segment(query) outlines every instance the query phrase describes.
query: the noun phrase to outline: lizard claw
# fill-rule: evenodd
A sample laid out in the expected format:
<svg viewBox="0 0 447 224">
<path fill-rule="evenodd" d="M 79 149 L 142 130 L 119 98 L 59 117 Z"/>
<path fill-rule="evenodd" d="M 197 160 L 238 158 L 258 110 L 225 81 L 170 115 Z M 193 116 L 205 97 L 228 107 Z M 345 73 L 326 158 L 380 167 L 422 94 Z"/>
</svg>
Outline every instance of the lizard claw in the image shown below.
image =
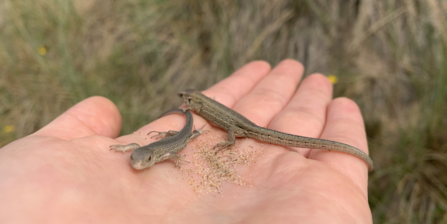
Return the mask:
<svg viewBox="0 0 447 224">
<path fill-rule="evenodd" d="M 148 135 L 152 133 L 158 133 L 158 134 L 151 137 L 152 138 L 163 138 L 167 136 L 167 132 L 152 131 L 147 134 Z"/>
<path fill-rule="evenodd" d="M 205 124 L 199 129 L 195 129 L 195 126 L 194 128 L 194 132 L 197 132 L 201 134 L 207 133 L 210 131 L 208 130 L 201 130 L 207 125 Z"/>
<path fill-rule="evenodd" d="M 216 154 L 220 151 L 224 149 L 229 148 L 235 144 L 230 143 L 232 142 L 224 141 L 226 142 L 221 142 L 215 145 L 213 148 L 214 150 L 217 147 L 222 147 L 218 149 L 215 153 Z"/>
<path fill-rule="evenodd" d="M 154 132 L 154 133 L 158 133 L 158 135 L 155 135 L 150 138 L 160 138 L 160 139 L 168 137 L 173 136 L 179 132 L 170 130 L 166 132 L 152 131 L 147 134 L 148 135 Z"/>
</svg>

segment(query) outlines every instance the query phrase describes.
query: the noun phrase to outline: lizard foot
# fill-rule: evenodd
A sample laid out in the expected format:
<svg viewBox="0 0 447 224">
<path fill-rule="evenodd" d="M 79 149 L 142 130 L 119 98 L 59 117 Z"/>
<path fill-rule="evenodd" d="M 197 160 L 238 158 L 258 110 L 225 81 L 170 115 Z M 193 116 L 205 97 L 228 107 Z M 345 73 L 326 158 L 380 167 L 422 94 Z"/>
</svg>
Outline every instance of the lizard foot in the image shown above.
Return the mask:
<svg viewBox="0 0 447 224">
<path fill-rule="evenodd" d="M 190 139 L 191 140 L 196 138 L 202 134 L 207 133 L 210 131 L 208 130 L 202 130 L 206 124 L 204 125 L 199 129 L 194 130 L 191 136 L 189 137 Z"/>
<path fill-rule="evenodd" d="M 158 133 L 158 134 L 151 137 L 152 138 L 161 139 L 163 138 L 172 136 L 178 133 L 177 131 L 173 131 L 171 130 L 167 132 L 152 131 L 147 134 L 148 135 L 152 133 Z"/>
<path fill-rule="evenodd" d="M 234 142 L 226 141 L 225 142 L 221 142 L 215 145 L 213 148 L 214 150 L 217 147 L 221 147 L 214 153 L 216 154 L 220 151 L 224 149 L 229 148 L 234 145 Z"/>
<path fill-rule="evenodd" d="M 200 129 L 196 129 L 195 128 L 194 133 L 205 134 L 209 132 L 209 130 L 202 130 L 206 125 L 205 123 Z"/>
</svg>

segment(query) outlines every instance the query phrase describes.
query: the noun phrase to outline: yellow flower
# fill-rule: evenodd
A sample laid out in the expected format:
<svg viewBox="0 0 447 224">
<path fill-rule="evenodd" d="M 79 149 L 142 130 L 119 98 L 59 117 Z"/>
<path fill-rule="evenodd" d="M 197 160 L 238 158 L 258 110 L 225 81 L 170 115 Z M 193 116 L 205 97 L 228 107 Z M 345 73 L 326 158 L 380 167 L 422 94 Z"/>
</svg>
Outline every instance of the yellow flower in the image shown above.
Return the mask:
<svg viewBox="0 0 447 224">
<path fill-rule="evenodd" d="M 13 125 L 5 125 L 3 129 L 5 133 L 13 132 L 15 128 Z"/>
<path fill-rule="evenodd" d="M 43 56 L 46 55 L 47 49 L 46 50 L 45 46 L 40 46 L 38 49 L 38 53 Z"/>
<path fill-rule="evenodd" d="M 142 39 L 141 35 L 137 34 L 135 34 L 135 40 L 138 42 L 140 42 Z"/>
<path fill-rule="evenodd" d="M 335 75 L 331 75 L 327 76 L 327 77 L 332 84 L 336 84 L 338 81 L 338 77 Z"/>
</svg>

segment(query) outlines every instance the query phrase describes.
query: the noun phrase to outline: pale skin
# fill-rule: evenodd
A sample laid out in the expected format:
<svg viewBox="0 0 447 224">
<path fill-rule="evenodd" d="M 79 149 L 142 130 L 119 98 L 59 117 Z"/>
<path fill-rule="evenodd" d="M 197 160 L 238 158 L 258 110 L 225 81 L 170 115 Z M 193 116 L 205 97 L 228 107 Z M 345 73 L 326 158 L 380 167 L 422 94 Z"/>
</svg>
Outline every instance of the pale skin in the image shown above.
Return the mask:
<svg viewBox="0 0 447 224">
<path fill-rule="evenodd" d="M 362 160 L 347 154 L 322 150 L 296 149 L 267 144 L 262 145 L 265 153 L 259 157 L 255 166 L 243 169 L 240 174 L 251 179 L 252 187 L 224 184 L 220 196 L 200 196 L 193 192 L 172 161 L 161 162 L 148 169 L 137 171 L 130 164 L 129 153 L 117 153 L 109 150 L 109 145 L 135 143 L 146 145 L 154 140 L 145 139 L 145 133 L 151 131 L 180 130 L 185 121 L 184 116 L 172 115 L 162 118 L 143 127 L 134 134 L 118 137 L 121 126 L 121 117 L 115 105 L 104 97 L 91 97 L 77 104 L 40 130 L 29 136 L 18 140 L 0 149 L 0 223 L 78 223 L 82 222 L 99 223 L 328 223 L 373 223 L 367 197 L 368 168 Z M 240 113 L 258 125 L 288 133 L 342 142 L 368 152 L 365 130 L 360 110 L 354 102 L 345 98 L 332 99 L 332 84 L 321 74 L 313 74 L 302 80 L 303 66 L 294 60 L 284 60 L 272 69 L 267 63 L 260 61 L 251 62 L 239 69 L 231 76 L 203 92 Z M 255 140 L 238 138 L 236 147 L 261 145 Z M 195 127 L 201 127 L 207 121 L 194 114 Z M 195 139 L 180 154 L 191 155 L 191 148 L 198 143 Z M 223 134 L 223 130 L 207 125 L 209 132 Z M 197 139 L 207 140 L 207 134 Z M 296 89 L 301 79 L 300 88 Z"/>
</svg>

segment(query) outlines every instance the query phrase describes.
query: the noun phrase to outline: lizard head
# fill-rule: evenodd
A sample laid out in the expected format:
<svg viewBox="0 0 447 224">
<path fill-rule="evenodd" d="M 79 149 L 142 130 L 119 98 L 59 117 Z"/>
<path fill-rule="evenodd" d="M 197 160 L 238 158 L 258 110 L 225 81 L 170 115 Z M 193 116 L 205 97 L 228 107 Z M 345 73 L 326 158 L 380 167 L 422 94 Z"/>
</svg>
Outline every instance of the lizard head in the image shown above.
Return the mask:
<svg viewBox="0 0 447 224">
<path fill-rule="evenodd" d="M 131 159 L 131 163 L 134 168 L 138 170 L 141 170 L 150 167 L 156 163 L 157 162 L 155 156 L 152 154 L 154 154 L 154 150 L 149 149 L 145 148 L 138 148 L 132 152 L 130 159 Z"/>
<path fill-rule="evenodd" d="M 187 89 L 182 91 L 177 94 L 187 105 L 188 106 L 192 106 L 194 104 L 194 100 L 192 95 L 196 92 L 198 91 L 194 89 Z"/>
</svg>

